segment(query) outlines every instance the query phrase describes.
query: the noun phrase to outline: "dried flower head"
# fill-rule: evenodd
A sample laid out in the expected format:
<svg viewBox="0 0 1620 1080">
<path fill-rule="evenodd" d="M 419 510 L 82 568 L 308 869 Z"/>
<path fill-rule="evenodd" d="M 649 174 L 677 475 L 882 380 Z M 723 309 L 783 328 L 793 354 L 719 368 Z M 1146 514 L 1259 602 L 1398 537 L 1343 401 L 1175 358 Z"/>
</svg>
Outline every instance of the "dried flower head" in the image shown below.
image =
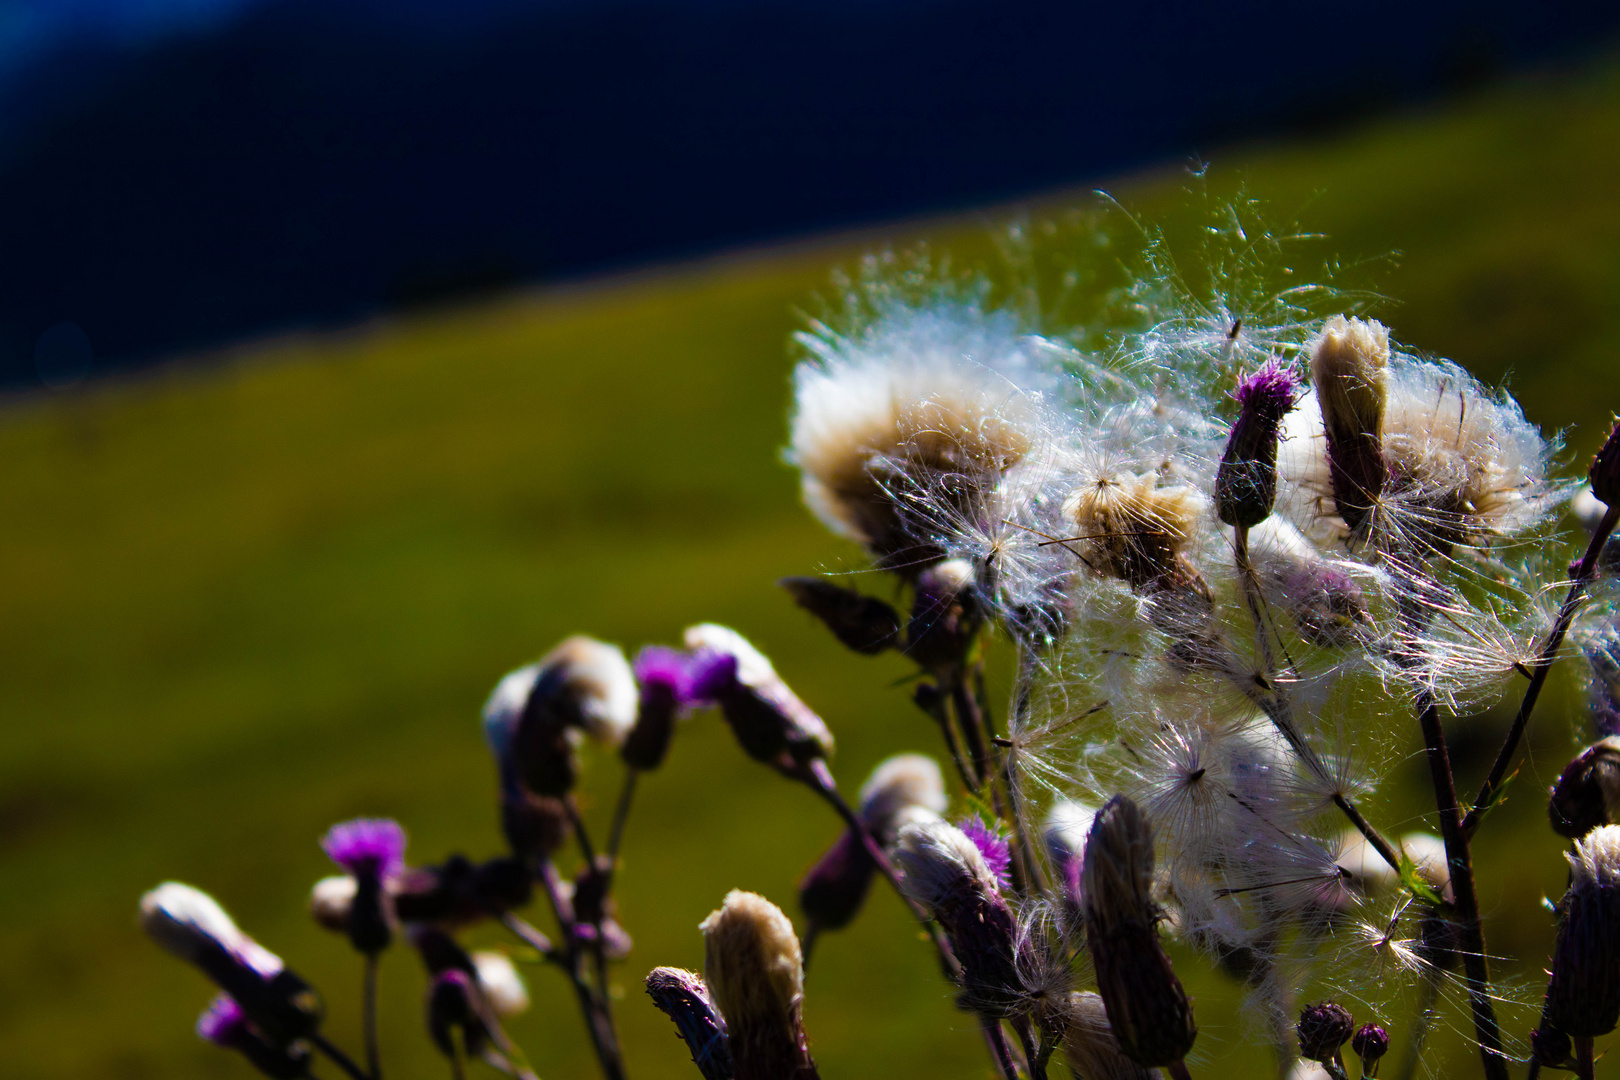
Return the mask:
<svg viewBox="0 0 1620 1080">
<path fill-rule="evenodd" d="M 1100 576 L 1119 579 L 1140 590 L 1166 587 L 1175 583 L 1197 579 L 1197 573 L 1184 558 L 1194 535 L 1199 503 L 1192 489 L 1180 486 L 1158 487 L 1156 476 L 1120 473 L 1096 478 L 1071 492 L 1064 505 L 1064 513 L 1077 530 L 1073 546 L 1085 566 Z"/>
<path fill-rule="evenodd" d="M 789 458 L 801 470 L 804 501 L 829 528 L 866 546 L 883 563 L 900 569 L 939 557 L 933 533 L 940 503 L 967 515 L 1003 474 L 1026 455 L 1037 437 L 1035 402 L 1001 371 L 1025 366 L 1032 347 L 1004 321 L 967 310 L 895 311 L 856 340 L 808 335 L 800 339 L 818 355 L 795 370 L 795 401 Z"/>
<path fill-rule="evenodd" d="M 1083 865 L 1082 900 L 1087 940 L 1110 1025 L 1124 1053 L 1139 1064 L 1157 1067 L 1178 1063 L 1191 1048 L 1197 1035 L 1191 1005 L 1159 942 L 1157 932 L 1158 910 L 1152 899 L 1154 861 L 1152 829 L 1134 802 L 1118 794 L 1098 812 L 1088 838 Z"/>
<path fill-rule="evenodd" d="M 1068 1025 L 1063 1041 L 1063 1049 L 1073 1075 L 1087 1080 L 1155 1080 L 1160 1074 L 1139 1064 L 1123 1054 L 1111 1029 L 1104 1004 L 1099 995 L 1091 992 L 1075 992 L 1069 996 Z"/>
<path fill-rule="evenodd" d="M 1328 320 L 1310 348 L 1312 380 L 1324 427 L 1332 493 L 1340 515 L 1353 534 L 1362 529 L 1382 493 L 1387 476 L 1380 443 L 1387 395 L 1386 378 L 1390 352 L 1388 333 L 1381 323 L 1338 315 Z"/>
<path fill-rule="evenodd" d="M 800 944 L 790 921 L 780 909 L 758 894 L 732 889 L 719 910 L 713 912 L 699 924 L 705 938 L 705 980 L 714 1002 L 725 1019 L 736 1080 L 783 1080 L 816 1076 L 802 1020 L 803 970 Z"/>
<path fill-rule="evenodd" d="M 357 889 L 356 879 L 349 875 L 339 875 L 320 879 L 312 888 L 309 900 L 310 912 L 317 924 L 328 930 L 344 934 L 348 933 L 349 915 Z"/>
<path fill-rule="evenodd" d="M 693 972 L 671 967 L 658 967 L 647 975 L 645 986 L 655 1005 L 674 1022 L 681 1037 L 686 1043 L 694 1061 L 705 1080 L 733 1080 L 734 1067 L 727 1039 L 726 1022 L 714 1005 L 702 977 Z"/>
<path fill-rule="evenodd" d="M 859 791 L 859 816 L 882 846 L 889 847 L 896 841 L 900 816 L 910 808 L 921 807 L 935 814 L 943 814 L 949 804 L 940 767 L 934 759 L 923 754 L 905 753 L 888 758 L 877 764 Z"/>
<path fill-rule="evenodd" d="M 495 950 L 480 950 L 472 953 L 470 957 L 479 985 L 495 1014 L 503 1018 L 520 1014 L 528 1009 L 530 1000 L 525 981 L 506 952 Z"/>
</svg>

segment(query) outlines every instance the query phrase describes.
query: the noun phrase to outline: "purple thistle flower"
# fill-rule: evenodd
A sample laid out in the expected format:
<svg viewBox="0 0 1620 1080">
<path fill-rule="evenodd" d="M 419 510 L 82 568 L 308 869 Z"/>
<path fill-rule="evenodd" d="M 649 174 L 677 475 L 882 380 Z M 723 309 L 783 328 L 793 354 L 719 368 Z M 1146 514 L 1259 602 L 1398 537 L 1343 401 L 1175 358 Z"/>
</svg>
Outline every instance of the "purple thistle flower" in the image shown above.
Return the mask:
<svg viewBox="0 0 1620 1080">
<path fill-rule="evenodd" d="M 403 872 L 406 835 L 402 827 L 391 819 L 360 818 L 334 825 L 321 840 L 322 849 L 339 865 L 357 877 L 373 875 L 380 879 L 396 877 Z"/>
<path fill-rule="evenodd" d="M 227 993 L 219 993 L 197 1019 L 196 1034 L 204 1040 L 223 1046 L 234 1046 L 247 1024 L 246 1017 L 237 1001 Z"/>
<path fill-rule="evenodd" d="M 1233 396 L 1243 410 L 1259 417 L 1279 421 L 1294 407 L 1302 385 L 1293 371 L 1278 358 L 1273 358 L 1252 374 L 1241 378 Z"/>
<path fill-rule="evenodd" d="M 1217 473 L 1215 492 L 1218 517 L 1227 524 L 1253 527 L 1270 515 L 1276 496 L 1276 459 L 1280 424 L 1297 400 L 1299 384 L 1292 372 L 1274 358 L 1254 373 L 1241 379 L 1234 395 L 1241 410 L 1234 424 Z"/>
<path fill-rule="evenodd" d="M 1009 886 L 1010 848 L 1008 841 L 998 833 L 985 825 L 976 817 L 969 817 L 959 822 L 958 827 L 976 846 L 999 886 L 1004 889 Z"/>
<path fill-rule="evenodd" d="M 633 675 L 638 685 L 643 703 L 652 695 L 658 695 L 683 704 L 689 696 L 690 676 L 693 660 L 686 652 L 663 646 L 649 646 L 640 650 L 633 663 Z"/>
</svg>

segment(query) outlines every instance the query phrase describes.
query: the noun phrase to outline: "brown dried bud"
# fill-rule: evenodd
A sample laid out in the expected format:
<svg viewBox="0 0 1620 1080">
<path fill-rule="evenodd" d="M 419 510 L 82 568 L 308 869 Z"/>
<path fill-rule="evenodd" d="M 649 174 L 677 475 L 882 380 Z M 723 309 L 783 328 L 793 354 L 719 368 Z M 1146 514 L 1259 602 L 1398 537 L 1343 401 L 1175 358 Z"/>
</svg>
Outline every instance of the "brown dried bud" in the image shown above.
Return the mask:
<svg viewBox="0 0 1620 1080">
<path fill-rule="evenodd" d="M 1578 839 L 1597 827 L 1614 823 L 1616 809 L 1620 807 L 1620 737 L 1611 736 L 1587 747 L 1567 765 L 1551 789 L 1548 811 L 1553 830 L 1565 838 Z"/>
<path fill-rule="evenodd" d="M 1337 510 L 1353 534 L 1362 528 L 1381 495 L 1387 478 L 1381 435 L 1387 394 L 1385 379 L 1389 358 L 1388 332 L 1380 323 L 1341 316 L 1330 318 L 1311 348 L 1312 379 L 1323 419 L 1331 485 Z"/>
<path fill-rule="evenodd" d="M 1589 480 L 1594 497 L 1611 507 L 1620 506 L 1620 420 L 1616 420 L 1603 445 L 1595 456 L 1589 470 Z"/>
<path fill-rule="evenodd" d="M 656 1006 L 673 1021 L 705 1080 L 732 1080 L 734 1069 L 727 1038 L 727 1027 L 723 1017 L 715 1007 L 703 979 L 696 973 L 672 967 L 660 967 L 652 970 L 646 978 L 646 989 Z"/>
<path fill-rule="evenodd" d="M 727 1025 L 727 1040 L 733 1057 L 735 1080 L 813 1080 L 818 1074 L 810 1055 L 802 1019 L 803 969 L 800 945 L 790 921 L 780 909 L 758 894 L 732 889 L 720 910 L 711 913 L 699 926 L 705 937 L 707 986 Z"/>
<path fill-rule="evenodd" d="M 1620 1018 L 1620 825 L 1598 826 L 1575 844 L 1575 852 L 1569 856 L 1573 880 L 1563 900 L 1546 999 L 1546 1017 L 1555 1028 L 1573 1038 L 1593 1038 L 1612 1032 Z"/>
<path fill-rule="evenodd" d="M 735 631 L 717 624 L 698 624 L 685 631 L 685 643 L 694 653 L 691 693 L 695 700 L 715 702 L 743 749 L 751 757 L 796 777 L 810 761 L 831 756 L 835 742 L 825 723 L 785 684 L 767 658 Z"/>
<path fill-rule="evenodd" d="M 1324 1002 L 1303 1008 L 1296 1026 L 1301 1056 L 1308 1060 L 1324 1063 L 1337 1060 L 1342 1046 L 1350 1040 L 1355 1029 L 1353 1018 L 1348 1010 L 1334 1002 Z"/>
<path fill-rule="evenodd" d="M 1157 931 L 1158 911 L 1151 897 L 1154 862 L 1152 830 L 1141 810 L 1127 796 L 1117 795 L 1097 815 L 1087 839 L 1084 860 L 1082 898 L 1087 941 L 1096 971 L 1098 986 L 1114 1035 L 1124 1053 L 1139 1064 L 1158 1068 L 1179 1062 L 1192 1047 L 1197 1034 L 1191 1005 L 1159 942 Z"/>
<path fill-rule="evenodd" d="M 900 617 L 893 607 L 883 601 L 815 577 L 787 577 L 777 583 L 790 593 L 796 604 L 818 618 L 846 648 L 864 655 L 875 655 L 897 646 L 900 640 Z"/>
</svg>

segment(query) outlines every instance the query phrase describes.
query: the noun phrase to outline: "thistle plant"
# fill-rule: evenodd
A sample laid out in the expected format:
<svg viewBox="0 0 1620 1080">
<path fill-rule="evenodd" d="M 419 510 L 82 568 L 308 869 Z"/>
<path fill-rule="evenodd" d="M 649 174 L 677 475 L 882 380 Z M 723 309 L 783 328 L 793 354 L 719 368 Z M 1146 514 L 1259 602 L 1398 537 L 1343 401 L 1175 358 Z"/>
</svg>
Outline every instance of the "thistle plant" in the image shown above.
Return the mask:
<svg viewBox="0 0 1620 1080">
<path fill-rule="evenodd" d="M 1258 261 L 1283 249 L 1280 237 L 1250 238 L 1240 245 L 1190 283 L 1151 233 L 1134 276 L 1086 303 L 1050 294 L 1041 251 L 1015 257 L 1015 288 L 915 260 L 872 259 L 835 310 L 800 334 L 787 452 L 810 512 L 864 552 L 861 575 L 793 576 L 780 585 L 854 655 L 902 657 L 923 733 L 937 728 L 937 760 L 909 749 L 881 763 L 851 800 L 833 772 L 834 732 L 737 630 L 707 622 L 635 655 L 580 635 L 499 680 L 483 711 L 506 850 L 411 867 L 398 824 L 364 820 L 335 826 L 323 845 L 345 873 L 314 886 L 311 913 L 360 954 L 365 1018 L 363 1065 L 325 1037 L 316 993 L 189 886 L 161 885 L 141 902 L 146 929 L 219 986 L 198 1031 L 272 1076 L 308 1076 L 322 1060 L 356 1080 L 380 1080 L 384 1055 L 375 1042 L 376 956 L 400 943 L 422 958 L 427 1027 L 455 1076 L 476 1060 L 515 1077 L 533 1075 L 500 1019 L 527 1002 L 511 958 L 554 969 L 570 985 L 604 1077 L 624 1078 L 609 971 L 632 954 L 613 899 L 639 775 L 660 766 L 688 715 L 716 712 L 744 754 L 827 807 L 839 831 L 799 886 L 799 926 L 772 900 L 716 882 L 717 910 L 703 921 L 705 972 L 653 966 L 644 984 L 707 1080 L 819 1076 L 803 1015 L 811 959 L 856 919 L 873 887 L 890 888 L 907 904 L 1002 1080 L 1044 1080 L 1059 1059 L 1079 1078 L 1197 1075 L 1204 1040 L 1180 972 L 1206 963 L 1226 976 L 1282 1075 L 1413 1075 L 1449 1002 L 1464 1002 L 1485 1077 L 1558 1067 L 1592 1078 L 1596 1049 L 1620 1011 L 1620 620 L 1608 582 L 1620 502 L 1620 425 L 1607 438 L 1582 487 L 1553 473 L 1560 448 L 1526 420 L 1516 402 L 1448 361 L 1418 355 L 1328 284 L 1264 291 Z M 1541 1019 L 1534 1033 L 1503 1024 L 1472 847 L 1507 788 L 1543 687 L 1564 652 L 1577 651 L 1590 693 L 1591 734 L 1549 792 L 1551 831 L 1574 845 Z M 1422 746 L 1434 803 L 1423 829 L 1391 836 L 1377 787 L 1408 741 Z M 1478 787 L 1454 770 L 1447 743 L 1477 706 L 1510 693 L 1519 701 L 1510 729 Z M 578 809 L 581 754 L 616 754 L 623 774 L 607 837 L 592 836 Z M 513 954 L 467 954 L 457 935 L 487 921 L 512 935 Z M 1584 554 L 1567 564 L 1555 520 L 1570 499 L 1586 529 Z M 544 931 L 520 914 L 539 897 L 550 916 Z"/>
</svg>

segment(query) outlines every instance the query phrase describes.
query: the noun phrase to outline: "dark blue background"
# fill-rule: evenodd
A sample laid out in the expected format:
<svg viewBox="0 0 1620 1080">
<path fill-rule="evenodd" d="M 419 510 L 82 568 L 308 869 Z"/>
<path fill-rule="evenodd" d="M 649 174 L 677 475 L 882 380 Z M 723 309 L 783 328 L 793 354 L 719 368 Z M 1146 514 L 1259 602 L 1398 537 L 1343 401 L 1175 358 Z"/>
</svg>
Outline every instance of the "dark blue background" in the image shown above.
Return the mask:
<svg viewBox="0 0 1620 1080">
<path fill-rule="evenodd" d="M 1567 63 L 1605 45 L 1620 25 L 1620 5 L 1568 2 L 1128 4 L 870 0 L 614 0 L 536 5 L 493 0 L 457 5 L 376 0 L 212 0 L 218 10 L 146 31 L 95 32 L 96 18 L 13 44 L 0 127 L 0 385 L 37 385 L 36 350 L 52 381 L 70 381 L 84 357 L 56 355 L 85 340 L 101 372 L 258 331 L 345 319 L 368 311 L 908 213 L 948 208 L 1095 177 L 1147 162 L 1213 150 L 1234 138 L 1315 129 L 1534 64 Z"/>
</svg>

